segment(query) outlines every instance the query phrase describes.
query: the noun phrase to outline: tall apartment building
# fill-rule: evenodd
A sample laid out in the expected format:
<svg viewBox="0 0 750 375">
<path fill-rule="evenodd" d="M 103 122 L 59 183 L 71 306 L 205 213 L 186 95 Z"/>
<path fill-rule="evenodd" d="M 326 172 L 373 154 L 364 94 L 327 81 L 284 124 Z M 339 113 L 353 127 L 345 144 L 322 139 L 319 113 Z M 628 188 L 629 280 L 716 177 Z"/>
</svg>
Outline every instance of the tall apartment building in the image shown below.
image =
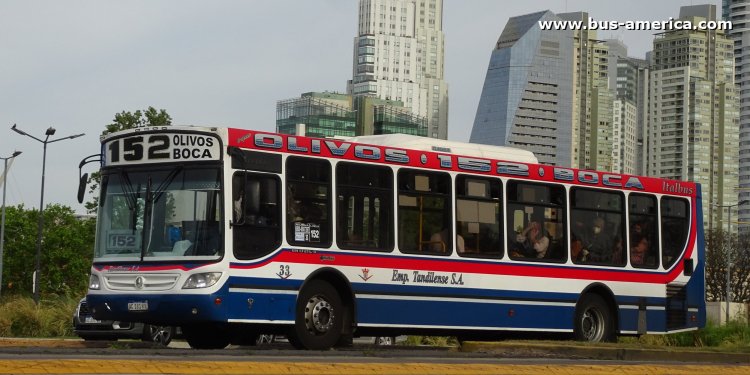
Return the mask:
<svg viewBox="0 0 750 375">
<path fill-rule="evenodd" d="M 573 30 L 574 53 L 573 76 L 575 91 L 575 97 L 573 111 L 573 129 L 572 134 L 573 162 L 571 166 L 584 169 L 612 170 L 612 139 L 613 135 L 612 122 L 612 106 L 613 96 L 609 89 L 608 72 L 609 63 L 608 58 L 608 45 L 603 41 L 597 39 L 596 30 Z M 587 22 L 589 17 L 587 12 L 573 12 L 557 14 L 563 20 Z"/>
<path fill-rule="evenodd" d="M 613 132 L 613 172 L 641 175 L 645 174 L 645 151 L 644 146 L 647 142 L 648 130 L 648 76 L 649 68 L 646 60 L 627 56 L 627 48 L 620 40 L 605 40 L 609 48 L 608 63 L 609 88 L 615 94 Z"/>
<path fill-rule="evenodd" d="M 612 144 L 612 172 L 626 174 L 638 174 L 637 162 L 638 158 L 637 145 L 637 112 L 635 103 L 629 100 L 622 98 L 618 98 L 613 101 Z"/>
<path fill-rule="evenodd" d="M 354 38 L 353 75 L 347 86 L 348 93 L 357 96 L 371 96 L 387 100 L 402 101 L 415 115 L 427 118 L 427 135 L 434 138 L 447 139 L 448 129 L 448 87 L 444 79 L 444 35 L 442 31 L 443 0 L 359 0 L 359 13 L 358 36 Z"/>
<path fill-rule="evenodd" d="M 573 46 L 572 31 L 542 31 L 537 21 L 561 20 L 549 10 L 510 18 L 493 49 L 471 133 L 470 142 L 517 147 L 532 151 L 543 164 L 572 166 L 572 148 L 571 129 L 573 125 Z"/>
<path fill-rule="evenodd" d="M 739 89 L 740 113 L 739 138 L 740 142 L 739 155 L 739 201 L 750 200 L 750 0 L 722 0 L 722 11 L 724 20 L 732 21 L 732 29 L 727 32 L 734 45 L 735 77 L 735 83 Z M 750 205 L 738 206 L 739 230 L 744 233 L 750 232 L 750 216 Z"/>
<path fill-rule="evenodd" d="M 733 42 L 720 30 L 671 30 L 658 35 L 653 42 L 653 62 L 650 81 L 651 113 L 650 124 L 648 174 L 659 177 L 698 182 L 702 184 L 704 211 L 704 223 L 708 229 L 722 227 L 727 223 L 726 210 L 715 209 L 711 206 L 728 206 L 737 204 L 739 129 L 739 103 L 734 81 Z M 715 20 L 715 5 L 681 7 L 680 19 L 690 20 L 694 25 L 703 20 Z"/>
</svg>

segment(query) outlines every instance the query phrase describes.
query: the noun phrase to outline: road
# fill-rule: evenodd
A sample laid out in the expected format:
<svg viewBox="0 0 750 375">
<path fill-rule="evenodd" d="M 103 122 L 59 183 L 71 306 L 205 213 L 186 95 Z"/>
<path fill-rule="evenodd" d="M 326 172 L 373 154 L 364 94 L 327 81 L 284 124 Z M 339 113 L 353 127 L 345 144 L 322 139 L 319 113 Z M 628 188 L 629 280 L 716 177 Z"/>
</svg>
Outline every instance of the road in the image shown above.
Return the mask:
<svg viewBox="0 0 750 375">
<path fill-rule="evenodd" d="M 76 340 L 30 340 L 21 343 L 5 342 L 0 338 L 0 374 L 34 373 L 39 374 L 293 374 L 532 374 L 544 373 L 548 375 L 559 374 L 711 374 L 718 373 L 725 375 L 750 373 L 749 362 L 695 362 L 673 361 L 667 356 L 659 360 L 644 361 L 600 360 L 579 357 L 569 358 L 552 351 L 522 349 L 518 351 L 463 352 L 452 348 L 377 347 L 369 345 L 359 345 L 349 348 L 320 352 L 292 350 L 288 345 L 278 344 L 258 348 L 233 347 L 223 350 L 194 350 L 181 348 L 184 344 L 176 343 L 167 348 L 159 348 L 138 342 L 86 343 Z M 595 349 L 591 349 L 592 357 L 596 357 Z"/>
</svg>

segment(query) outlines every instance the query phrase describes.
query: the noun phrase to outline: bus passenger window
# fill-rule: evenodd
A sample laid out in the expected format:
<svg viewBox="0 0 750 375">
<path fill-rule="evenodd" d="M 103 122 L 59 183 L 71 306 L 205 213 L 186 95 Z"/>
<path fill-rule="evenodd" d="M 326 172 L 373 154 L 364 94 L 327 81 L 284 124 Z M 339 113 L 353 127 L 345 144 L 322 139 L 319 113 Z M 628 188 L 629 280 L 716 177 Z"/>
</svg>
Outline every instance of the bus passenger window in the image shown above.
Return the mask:
<svg viewBox="0 0 750 375">
<path fill-rule="evenodd" d="M 659 265 L 657 214 L 656 198 L 653 196 L 633 193 L 628 196 L 629 212 L 629 240 L 630 252 L 629 259 L 632 266 L 638 268 L 657 268 Z"/>
<path fill-rule="evenodd" d="M 567 249 L 566 232 L 564 223 L 565 203 L 565 191 L 563 186 L 509 181 L 507 185 L 507 213 L 508 227 L 507 240 L 508 252 L 511 258 L 517 260 L 539 260 L 557 262 L 564 262 L 567 258 Z"/>
<path fill-rule="evenodd" d="M 501 230 L 502 226 L 501 195 L 502 188 L 500 180 L 473 176 L 459 175 L 456 179 L 456 229 L 457 253 L 462 256 L 477 257 L 486 257 L 501 258 L 503 255 Z"/>
<path fill-rule="evenodd" d="M 286 159 L 287 240 L 290 244 L 299 246 L 322 247 L 328 247 L 331 243 L 331 200 L 330 196 L 331 186 L 331 166 L 327 160 L 293 156 Z"/>
<path fill-rule="evenodd" d="M 234 246 L 234 254 L 237 259 L 253 259 L 267 254 L 277 248 L 281 242 L 281 228 L 280 224 L 281 212 L 281 206 L 279 201 L 280 193 L 280 180 L 277 175 L 268 174 L 236 172 L 233 177 L 232 183 L 233 209 L 233 223 L 232 227 Z"/>
<path fill-rule="evenodd" d="M 624 216 L 624 198 L 622 193 L 608 191 L 573 187 L 570 193 L 572 227 L 571 228 L 571 257 L 575 263 L 582 263 L 613 266 L 622 266 L 626 265 Z"/>
<path fill-rule="evenodd" d="M 662 256 L 662 261 L 665 269 L 671 267 L 679 258 L 686 246 L 689 230 L 690 216 L 689 205 L 687 200 L 679 198 L 661 197 L 661 210 Z"/>
<path fill-rule="evenodd" d="M 362 250 L 391 251 L 393 247 L 393 214 L 391 209 L 393 193 L 393 171 L 388 167 L 342 162 L 336 164 L 337 218 L 337 246 L 343 249 Z"/>
<path fill-rule="evenodd" d="M 407 253 L 429 253 L 447 255 L 452 252 L 454 241 L 448 233 L 452 233 L 451 177 L 447 173 L 431 172 L 419 170 L 402 169 L 398 173 L 398 246 L 401 251 Z"/>
</svg>

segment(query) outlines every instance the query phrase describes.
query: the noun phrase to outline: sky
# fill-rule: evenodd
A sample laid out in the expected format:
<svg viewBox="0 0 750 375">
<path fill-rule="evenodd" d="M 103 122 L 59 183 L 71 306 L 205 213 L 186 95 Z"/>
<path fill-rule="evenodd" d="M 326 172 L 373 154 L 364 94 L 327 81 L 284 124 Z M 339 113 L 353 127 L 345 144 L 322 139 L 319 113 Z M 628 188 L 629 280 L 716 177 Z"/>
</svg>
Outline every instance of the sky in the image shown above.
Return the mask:
<svg viewBox="0 0 750 375">
<path fill-rule="evenodd" d="M 44 202 L 66 205 L 83 214 L 86 208 L 77 202 L 78 164 L 84 157 L 99 152 L 99 136 L 117 112 L 143 110 L 150 106 L 168 111 L 175 125 L 227 126 L 269 131 L 275 130 L 276 102 L 312 91 L 346 92 L 346 81 L 352 78 L 353 40 L 357 31 L 358 0 L 127 0 L 71 0 L 67 1 L 3 0 L 0 4 L 0 157 L 10 156 L 15 149 L 24 152 L 9 166 L 6 204 L 39 208 L 43 144 L 9 130 L 12 125 L 41 139 L 49 126 L 58 130 L 53 139 L 85 132 L 84 137 L 48 144 L 47 152 Z M 721 1 L 659 0 L 536 0 L 514 1 L 488 0 L 444 0 L 443 30 L 445 34 L 445 79 L 449 86 L 449 141 L 468 141 L 492 48 L 510 17 L 546 10 L 561 12 L 587 11 L 597 21 L 659 21 L 678 17 L 680 5 L 716 4 L 720 16 Z M 630 56 L 643 58 L 652 45 L 654 31 L 617 31 L 598 32 L 598 39 L 618 38 L 628 46 Z"/>
</svg>

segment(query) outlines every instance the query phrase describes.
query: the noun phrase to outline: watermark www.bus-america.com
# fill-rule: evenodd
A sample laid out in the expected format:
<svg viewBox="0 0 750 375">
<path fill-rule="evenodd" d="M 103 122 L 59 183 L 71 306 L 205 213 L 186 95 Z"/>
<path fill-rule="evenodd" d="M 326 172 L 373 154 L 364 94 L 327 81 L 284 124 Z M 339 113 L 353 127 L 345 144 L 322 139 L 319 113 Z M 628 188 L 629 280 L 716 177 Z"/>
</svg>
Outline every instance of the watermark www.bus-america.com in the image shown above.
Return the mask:
<svg viewBox="0 0 750 375">
<path fill-rule="evenodd" d="M 633 21 L 599 20 L 589 17 L 587 21 L 581 20 L 541 20 L 537 22 L 542 30 L 622 30 L 649 31 L 674 30 L 732 30 L 732 21 L 719 21 L 696 19 L 673 19 L 671 16 L 668 20 L 654 21 Z"/>
</svg>

